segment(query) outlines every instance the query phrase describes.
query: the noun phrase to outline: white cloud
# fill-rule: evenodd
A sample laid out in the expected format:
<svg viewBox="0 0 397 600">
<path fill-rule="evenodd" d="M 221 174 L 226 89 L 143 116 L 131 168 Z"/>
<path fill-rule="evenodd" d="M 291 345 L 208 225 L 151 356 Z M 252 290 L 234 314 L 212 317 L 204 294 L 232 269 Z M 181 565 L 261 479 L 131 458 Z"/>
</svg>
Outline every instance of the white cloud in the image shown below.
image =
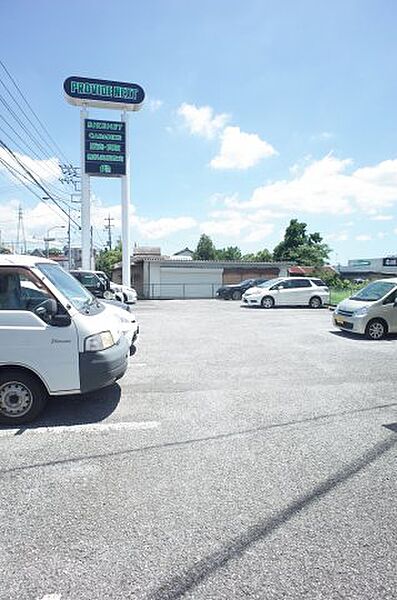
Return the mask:
<svg viewBox="0 0 397 600">
<path fill-rule="evenodd" d="M 371 235 L 363 234 L 359 234 L 361 235 L 356 235 L 355 238 L 356 241 L 368 241 L 372 240 L 372 236 Z"/>
<path fill-rule="evenodd" d="M 267 142 L 263 140 L 256 134 L 242 132 L 239 127 L 233 126 L 227 126 L 221 134 L 221 146 L 219 154 L 211 160 L 210 166 L 215 169 L 233 169 L 244 170 L 254 166 L 264 158 L 277 154 L 276 150 Z"/>
<path fill-rule="evenodd" d="M 372 217 L 371 216 L 371 220 L 380 221 L 388 221 L 393 220 L 393 216 L 389 215 L 376 215 Z"/>
<path fill-rule="evenodd" d="M 163 104 L 163 101 L 158 99 L 149 99 L 148 105 L 149 109 L 151 112 L 155 112 L 161 108 Z"/>
<path fill-rule="evenodd" d="M 47 182 L 56 181 L 62 174 L 62 173 L 56 158 L 51 158 L 44 160 L 33 159 L 29 156 L 14 152 L 14 153 L 17 158 L 35 177 Z M 4 162 L 21 176 L 29 178 L 29 176 L 20 164 L 4 148 L 0 148 L 0 159 Z M 11 180 L 15 181 L 15 179 L 2 163 L 0 161 L 0 170 L 5 173 Z"/>
<path fill-rule="evenodd" d="M 336 136 L 331 132 L 327 131 L 322 131 L 321 133 L 315 134 L 311 137 L 312 141 L 327 141 L 332 139 Z"/>
<path fill-rule="evenodd" d="M 224 210 L 226 211 L 215 211 L 209 214 L 211 220 L 200 223 L 200 229 L 209 235 L 213 235 L 228 239 L 235 239 L 236 243 L 241 241 L 252 242 L 260 241 L 271 234 L 274 229 L 273 223 L 256 222 L 251 215 L 243 215 L 238 211 Z"/>
<path fill-rule="evenodd" d="M 137 217 L 136 222 L 136 226 L 140 234 L 146 239 L 159 239 L 167 237 L 177 232 L 194 228 L 197 224 L 196 220 L 190 217 L 185 217 L 172 218 L 163 218 L 150 220 L 145 218 Z"/>
<path fill-rule="evenodd" d="M 347 241 L 349 238 L 347 232 L 338 232 L 336 233 L 330 233 L 325 235 L 324 238 L 327 242 L 338 241 Z"/>
<path fill-rule="evenodd" d="M 197 135 L 209 139 L 213 139 L 224 127 L 230 116 L 224 113 L 215 115 L 212 107 L 208 106 L 198 107 L 193 104 L 184 103 L 178 108 L 177 113 L 183 119 L 184 124 L 192 135 Z"/>
<path fill-rule="evenodd" d="M 311 213 L 340 215 L 355 212 L 370 214 L 377 210 L 390 207 L 397 202 L 397 161 L 385 161 L 392 164 L 396 171 L 396 185 L 391 185 L 391 169 L 384 170 L 384 162 L 371 168 L 371 173 L 365 169 L 359 169 L 348 174 L 347 170 L 352 164 L 351 159 L 339 159 L 329 154 L 323 158 L 303 167 L 301 172 L 288 180 L 281 180 L 264 185 L 255 189 L 249 201 L 236 204 L 241 209 L 275 209 L 288 213 Z M 382 180 L 382 174 L 387 178 Z"/>
</svg>

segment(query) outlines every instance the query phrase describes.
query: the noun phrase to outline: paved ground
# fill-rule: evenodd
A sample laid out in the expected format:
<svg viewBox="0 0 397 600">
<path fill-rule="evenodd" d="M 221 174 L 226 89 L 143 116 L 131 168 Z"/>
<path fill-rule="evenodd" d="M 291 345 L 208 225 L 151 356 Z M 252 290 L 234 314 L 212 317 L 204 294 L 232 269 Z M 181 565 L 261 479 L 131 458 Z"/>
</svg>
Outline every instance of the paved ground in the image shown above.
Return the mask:
<svg viewBox="0 0 397 600">
<path fill-rule="evenodd" d="M 0 431 L 0 600 L 226 599 L 321 599 L 378 600 L 395 598 L 397 522 L 396 496 L 397 402 L 397 337 L 376 343 L 340 334 L 332 329 L 329 310 L 281 309 L 268 311 L 240 308 L 237 303 L 216 301 L 141 302 L 136 309 L 142 331 L 140 346 L 121 385 L 88 398 L 52 401 L 43 419 L 32 428 Z"/>
</svg>

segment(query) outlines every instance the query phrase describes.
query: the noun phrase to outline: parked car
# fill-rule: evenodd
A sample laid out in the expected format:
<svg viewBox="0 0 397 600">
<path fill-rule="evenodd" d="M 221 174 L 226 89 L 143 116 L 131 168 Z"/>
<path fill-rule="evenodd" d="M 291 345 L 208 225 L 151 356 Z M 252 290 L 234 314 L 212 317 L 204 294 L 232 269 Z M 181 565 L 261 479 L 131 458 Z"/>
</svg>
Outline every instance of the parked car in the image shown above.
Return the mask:
<svg viewBox="0 0 397 600">
<path fill-rule="evenodd" d="M 329 289 L 321 279 L 304 277 L 291 277 L 287 278 L 280 278 L 269 280 L 257 286 L 247 290 L 242 297 L 242 306 L 258 306 L 269 309 L 275 306 L 309 306 L 312 308 L 319 308 L 324 305 L 329 304 Z"/>
<path fill-rule="evenodd" d="M 248 279 L 244 280 L 239 283 L 226 285 L 222 286 L 217 290 L 216 295 L 218 298 L 222 298 L 226 300 L 240 300 L 244 292 L 248 289 L 252 287 L 257 286 L 267 281 L 267 279 L 263 278 L 257 279 Z"/>
<path fill-rule="evenodd" d="M 334 325 L 342 330 L 363 335 L 372 340 L 379 340 L 385 337 L 389 333 L 393 333 L 397 332 L 397 278 L 390 278 L 373 281 L 349 298 L 344 300 L 338 304 L 333 314 L 333 321 Z"/>
<path fill-rule="evenodd" d="M 113 299 L 114 295 L 110 288 L 109 280 L 99 276 L 95 271 L 81 270 L 71 270 L 70 273 L 88 290 L 97 298 Z"/>
<path fill-rule="evenodd" d="M 9 255 L 0 255 L 0 326 L 1 332 L 0 355 L 0 423 L 17 425 L 34 419 L 43 409 L 49 395 L 54 396 L 89 392 L 110 385 L 123 376 L 128 366 L 129 342 L 123 332 L 127 325 L 114 310 L 99 301 L 72 276 L 54 262 L 40 257 Z"/>
<path fill-rule="evenodd" d="M 113 294 L 114 298 L 119 301 L 128 304 L 133 304 L 137 302 L 137 294 L 135 289 L 131 287 L 120 284 L 117 284 L 111 281 L 106 274 L 102 271 L 94 271 L 98 276 L 108 287 Z"/>
<path fill-rule="evenodd" d="M 136 319 L 136 316 L 132 313 L 131 306 L 117 300 L 109 300 L 101 299 L 100 302 L 109 306 L 116 316 L 120 319 L 122 332 L 128 341 L 131 356 L 136 353 L 136 344 L 139 333 L 139 326 Z"/>
</svg>

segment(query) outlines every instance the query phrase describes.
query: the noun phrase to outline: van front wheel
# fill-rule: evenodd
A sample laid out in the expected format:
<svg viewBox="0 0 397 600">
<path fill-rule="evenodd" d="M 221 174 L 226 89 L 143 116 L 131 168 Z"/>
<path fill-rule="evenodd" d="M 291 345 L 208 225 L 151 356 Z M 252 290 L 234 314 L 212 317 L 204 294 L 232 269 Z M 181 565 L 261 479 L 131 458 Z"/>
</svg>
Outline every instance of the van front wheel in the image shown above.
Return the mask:
<svg viewBox="0 0 397 600">
<path fill-rule="evenodd" d="M 17 425 L 31 421 L 37 417 L 44 408 L 48 398 L 47 393 L 42 384 L 33 376 L 23 370 L 15 369 L 10 369 L 0 373 L 0 423 L 10 425 Z"/>
</svg>

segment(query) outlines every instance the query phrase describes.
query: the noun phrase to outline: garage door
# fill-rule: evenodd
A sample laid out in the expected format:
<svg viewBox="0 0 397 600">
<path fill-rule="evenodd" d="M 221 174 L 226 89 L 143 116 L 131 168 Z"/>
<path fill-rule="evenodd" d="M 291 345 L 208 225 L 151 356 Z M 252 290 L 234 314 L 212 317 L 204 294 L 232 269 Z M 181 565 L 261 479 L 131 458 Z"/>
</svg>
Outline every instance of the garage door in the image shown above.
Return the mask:
<svg viewBox="0 0 397 600">
<path fill-rule="evenodd" d="M 222 283 L 222 277 L 223 269 L 199 269 L 171 267 L 161 266 L 160 275 L 160 294 L 156 297 L 167 298 L 210 298 L 215 297 L 216 290 Z"/>
</svg>

